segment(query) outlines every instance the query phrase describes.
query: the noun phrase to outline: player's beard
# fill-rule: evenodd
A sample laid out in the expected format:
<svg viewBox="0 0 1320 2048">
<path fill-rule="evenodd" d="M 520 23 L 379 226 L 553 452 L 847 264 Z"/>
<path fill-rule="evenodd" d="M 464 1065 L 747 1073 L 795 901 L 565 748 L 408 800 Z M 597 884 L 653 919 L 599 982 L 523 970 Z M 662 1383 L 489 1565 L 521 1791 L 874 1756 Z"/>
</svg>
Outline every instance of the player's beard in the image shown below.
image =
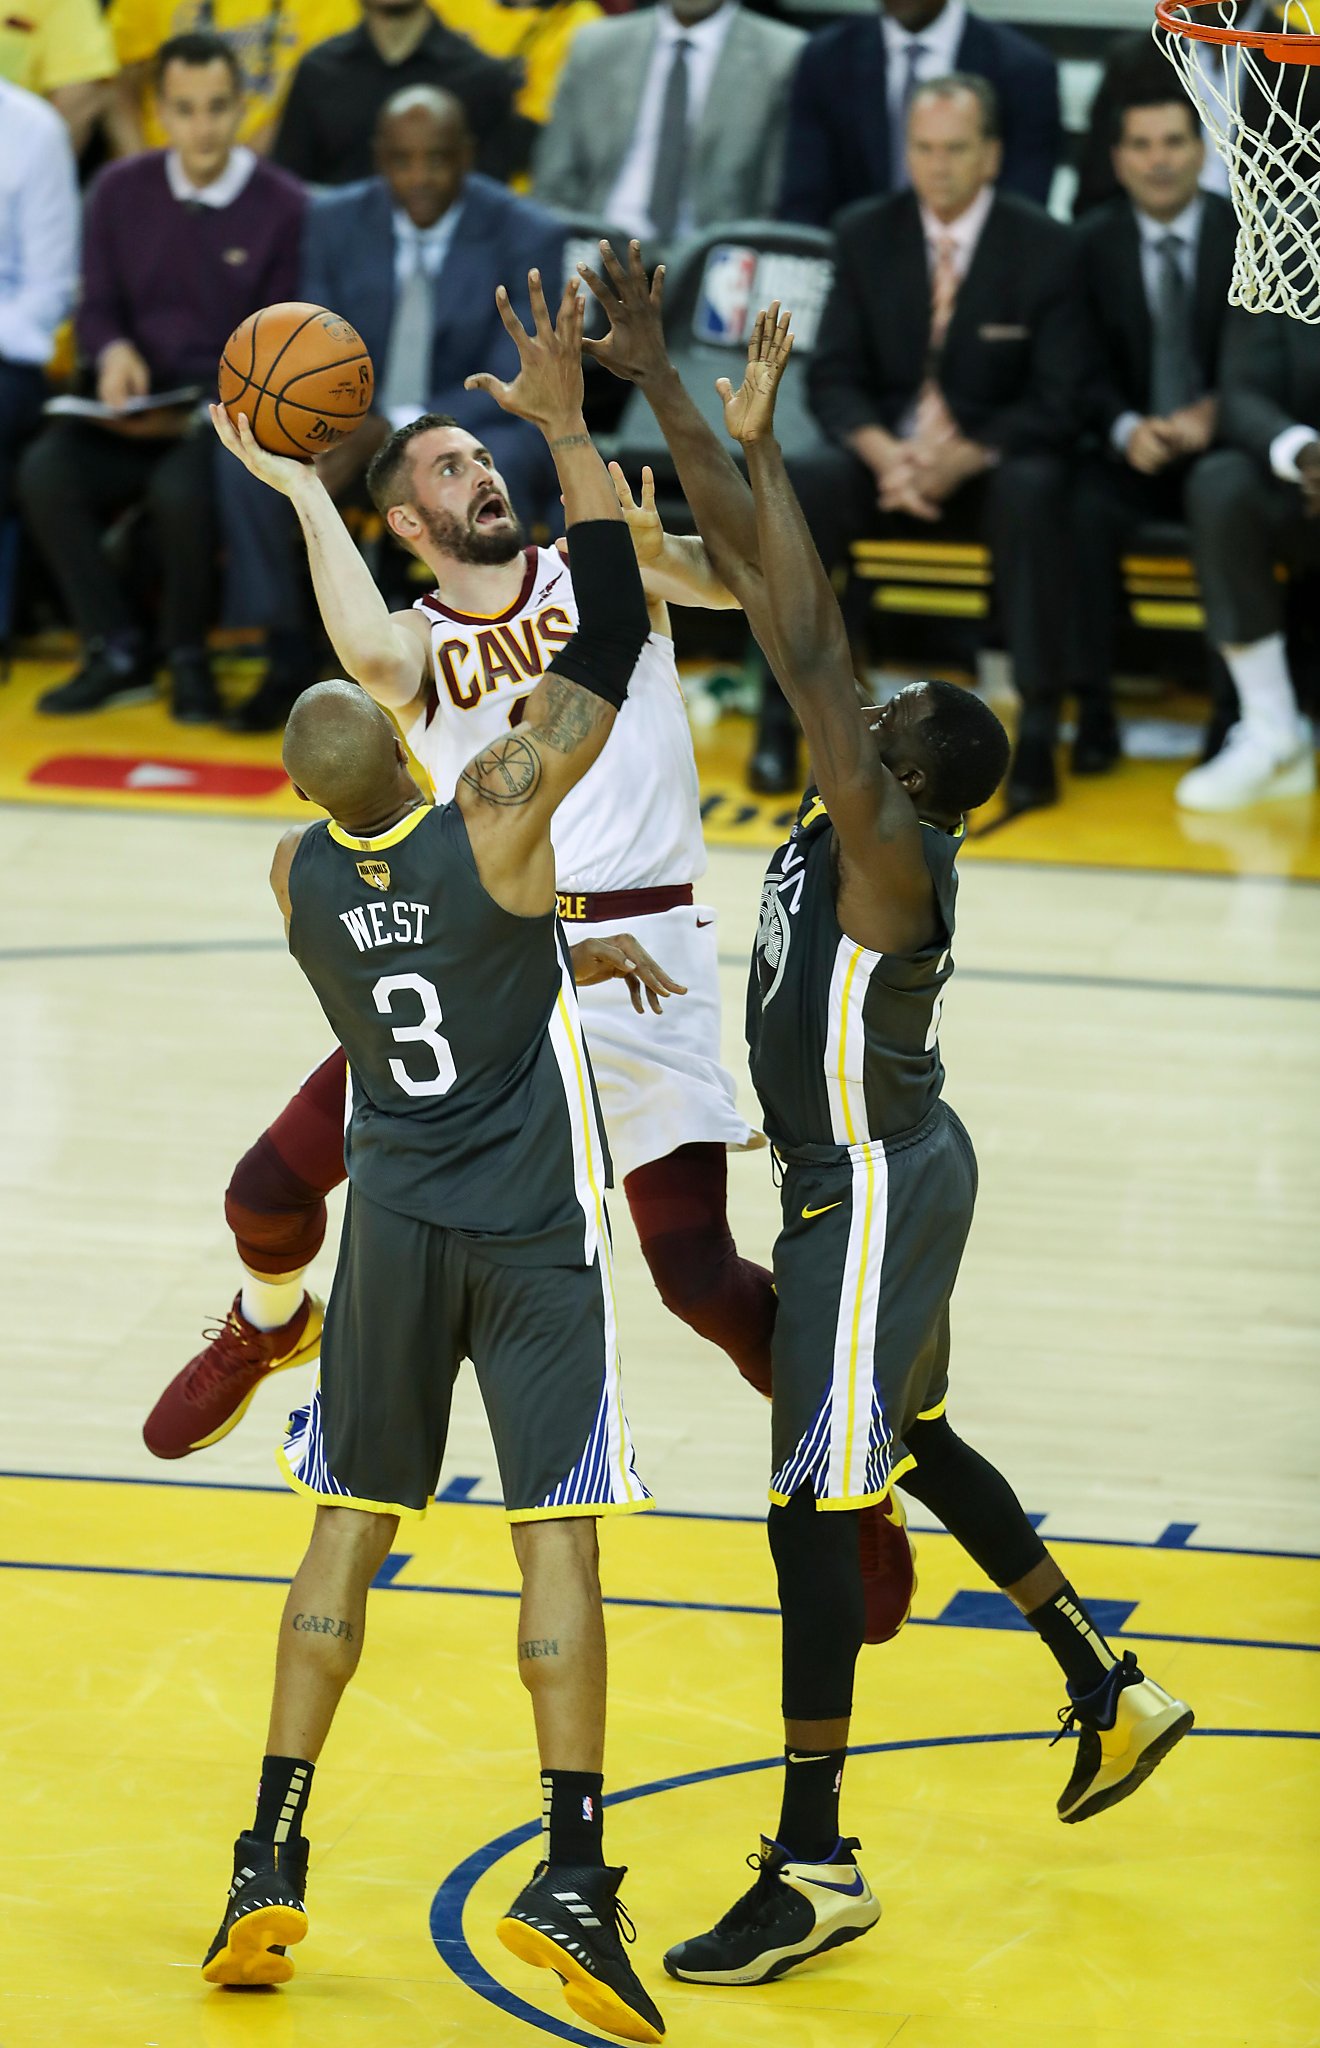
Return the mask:
<svg viewBox="0 0 1320 2048">
<path fill-rule="evenodd" d="M 510 513 L 510 521 L 496 529 L 486 530 L 469 521 L 463 521 L 446 512 L 426 510 L 418 507 L 418 513 L 429 541 L 434 548 L 457 562 L 471 565 L 496 566 L 511 562 L 526 546 L 526 536 L 521 523 Z"/>
</svg>

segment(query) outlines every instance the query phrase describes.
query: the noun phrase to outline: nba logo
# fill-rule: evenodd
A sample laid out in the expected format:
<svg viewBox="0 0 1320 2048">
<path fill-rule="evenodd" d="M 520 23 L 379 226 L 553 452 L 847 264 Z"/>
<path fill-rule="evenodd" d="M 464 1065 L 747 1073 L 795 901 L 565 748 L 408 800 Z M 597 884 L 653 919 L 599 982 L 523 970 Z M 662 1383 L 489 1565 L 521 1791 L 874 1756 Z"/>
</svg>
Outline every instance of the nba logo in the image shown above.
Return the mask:
<svg viewBox="0 0 1320 2048">
<path fill-rule="evenodd" d="M 733 347 L 741 345 L 746 338 L 757 269 L 755 250 L 723 243 L 712 249 L 708 257 L 693 319 L 693 330 L 696 340 Z"/>
<path fill-rule="evenodd" d="M 582 1795 L 582 1819 L 590 1824 L 594 1818 L 594 1805 L 591 1795 Z"/>
</svg>

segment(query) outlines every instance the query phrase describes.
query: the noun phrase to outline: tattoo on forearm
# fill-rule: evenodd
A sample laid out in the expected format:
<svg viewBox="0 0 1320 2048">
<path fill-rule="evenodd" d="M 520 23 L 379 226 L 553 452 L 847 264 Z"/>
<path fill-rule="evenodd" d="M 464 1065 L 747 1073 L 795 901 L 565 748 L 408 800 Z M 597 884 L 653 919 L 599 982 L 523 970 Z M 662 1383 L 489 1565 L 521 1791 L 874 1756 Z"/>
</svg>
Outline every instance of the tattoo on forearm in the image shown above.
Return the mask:
<svg viewBox="0 0 1320 2048">
<path fill-rule="evenodd" d="M 484 801 L 497 806 L 513 806 L 525 803 L 534 795 L 541 779 L 542 767 L 536 748 L 520 733 L 515 732 L 496 741 L 463 769 L 460 779 Z"/>
<path fill-rule="evenodd" d="M 538 739 L 561 753 L 570 754 L 587 739 L 605 714 L 603 701 L 578 685 L 550 673 L 544 679 L 545 715 L 537 718 L 534 730 Z"/>
<path fill-rule="evenodd" d="M 552 440 L 549 445 L 552 452 L 560 449 L 586 446 L 590 446 L 590 436 L 586 433 L 575 433 Z"/>
<path fill-rule="evenodd" d="M 291 1625 L 295 1631 L 317 1633 L 331 1636 L 350 1643 L 356 1639 L 352 1624 L 345 1619 L 299 1612 L 293 1616 Z"/>
<path fill-rule="evenodd" d="M 530 1661 L 559 1655 L 558 1639 L 525 1639 L 518 1642 L 518 1661 Z"/>
</svg>

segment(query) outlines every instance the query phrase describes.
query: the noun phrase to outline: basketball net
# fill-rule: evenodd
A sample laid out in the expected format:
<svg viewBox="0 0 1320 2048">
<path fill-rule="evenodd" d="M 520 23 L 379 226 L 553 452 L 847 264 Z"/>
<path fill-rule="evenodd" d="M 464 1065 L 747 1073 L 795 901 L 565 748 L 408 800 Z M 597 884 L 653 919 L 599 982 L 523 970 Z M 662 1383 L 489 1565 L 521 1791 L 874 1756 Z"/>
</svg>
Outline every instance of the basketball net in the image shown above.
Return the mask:
<svg viewBox="0 0 1320 2048">
<path fill-rule="evenodd" d="M 1320 325 L 1320 0 L 1245 0 L 1158 0 L 1153 36 L 1177 70 L 1228 171 L 1230 196 L 1239 224 L 1229 302 L 1252 312 L 1273 312 Z"/>
</svg>

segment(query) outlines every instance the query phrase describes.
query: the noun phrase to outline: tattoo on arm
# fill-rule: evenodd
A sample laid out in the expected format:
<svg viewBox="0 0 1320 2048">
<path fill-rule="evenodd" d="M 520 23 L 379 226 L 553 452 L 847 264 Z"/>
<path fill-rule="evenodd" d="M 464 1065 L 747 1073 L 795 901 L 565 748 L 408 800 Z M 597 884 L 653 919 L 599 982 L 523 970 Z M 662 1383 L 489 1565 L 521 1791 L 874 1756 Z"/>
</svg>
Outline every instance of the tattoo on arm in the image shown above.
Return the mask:
<svg viewBox="0 0 1320 2048">
<path fill-rule="evenodd" d="M 542 765 L 536 748 L 522 733 L 514 732 L 497 740 L 463 769 L 460 779 L 484 801 L 496 806 L 516 806 L 530 801 L 541 780 Z"/>
<path fill-rule="evenodd" d="M 292 1617 L 291 1626 L 295 1631 L 316 1633 L 331 1636 L 351 1643 L 355 1639 L 353 1625 L 345 1619 L 299 1612 Z"/>
<path fill-rule="evenodd" d="M 559 1648 L 557 1639 L 526 1639 L 518 1642 L 518 1661 L 526 1661 L 559 1656 Z"/>
<path fill-rule="evenodd" d="M 577 684 L 550 673 L 544 678 L 545 716 L 537 718 L 533 728 L 536 738 L 563 754 L 573 753 L 594 730 L 607 711 L 603 701 Z"/>
<path fill-rule="evenodd" d="M 574 433 L 555 439 L 549 443 L 551 452 L 560 449 L 590 445 L 590 436 L 585 433 Z"/>
</svg>

